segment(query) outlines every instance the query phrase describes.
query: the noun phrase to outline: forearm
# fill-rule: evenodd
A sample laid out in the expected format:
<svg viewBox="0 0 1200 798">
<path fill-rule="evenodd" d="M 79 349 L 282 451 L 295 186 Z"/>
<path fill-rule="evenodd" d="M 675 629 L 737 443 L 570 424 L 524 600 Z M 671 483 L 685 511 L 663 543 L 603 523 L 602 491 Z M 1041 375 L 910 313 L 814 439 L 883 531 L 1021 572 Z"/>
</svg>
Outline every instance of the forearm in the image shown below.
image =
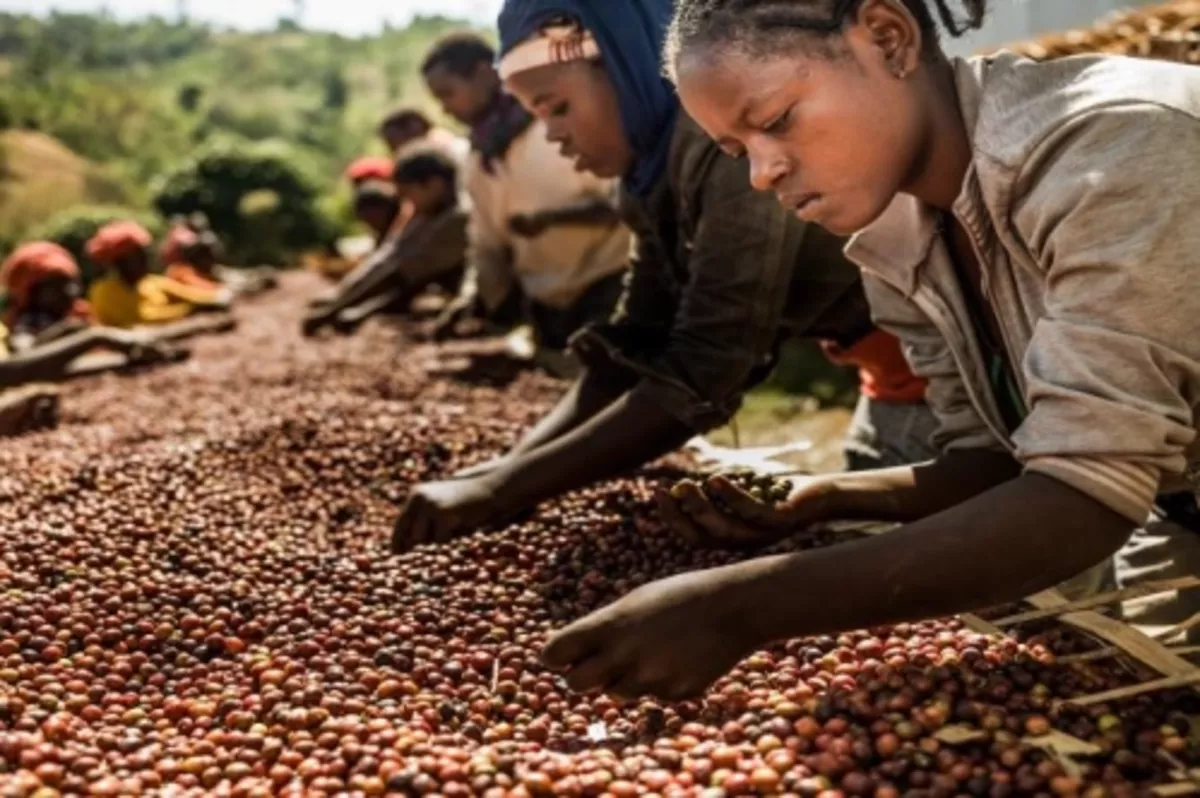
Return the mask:
<svg viewBox="0 0 1200 798">
<path fill-rule="evenodd" d="M 759 642 L 947 616 L 1012 602 L 1059 584 L 1111 556 L 1128 539 L 1133 523 L 1087 496 L 1051 478 L 1030 473 L 929 518 L 887 534 L 815 552 L 762 559 L 714 571 L 715 584 L 727 586 L 730 601 L 736 601 Z"/>
<path fill-rule="evenodd" d="M 620 216 L 614 207 L 610 203 L 596 199 L 541 212 L 539 215 L 546 227 L 561 226 L 613 227 L 620 222 Z"/>
<path fill-rule="evenodd" d="M 894 521 L 904 523 L 922 519 L 956 506 L 1019 476 L 1021 468 L 1018 462 L 1007 453 L 978 449 L 952 452 L 930 463 L 871 471 L 832 474 L 818 479 L 812 489 L 820 508 L 819 516 L 829 519 Z"/>
<path fill-rule="evenodd" d="M 620 372 L 608 369 L 589 368 L 570 388 L 558 404 L 521 439 L 506 456 L 510 458 L 526 454 L 578 428 L 609 406 L 632 386 L 633 380 Z"/>
<path fill-rule="evenodd" d="M 98 331 L 89 329 L 68 335 L 46 344 L 0 360 L 0 385 L 11 387 L 30 382 L 56 380 L 62 378 L 69 364 L 76 359 L 104 343 Z"/>
<path fill-rule="evenodd" d="M 395 279 L 400 270 L 402 260 L 398 257 L 379 257 L 371 262 L 368 267 L 354 282 L 338 292 L 324 311 L 331 316 L 356 305 L 380 293 L 390 281 Z"/>
<path fill-rule="evenodd" d="M 647 463 L 677 448 L 693 436 L 694 432 L 660 406 L 635 392 L 625 394 L 576 428 L 500 466 L 486 477 L 490 489 L 507 512 L 517 513 L 543 500 L 619 474 Z"/>
<path fill-rule="evenodd" d="M 44 330 L 35 336 L 33 342 L 33 346 L 42 346 L 65 337 L 82 330 L 86 329 L 89 325 L 81 319 L 72 318 L 63 320 Z"/>
</svg>

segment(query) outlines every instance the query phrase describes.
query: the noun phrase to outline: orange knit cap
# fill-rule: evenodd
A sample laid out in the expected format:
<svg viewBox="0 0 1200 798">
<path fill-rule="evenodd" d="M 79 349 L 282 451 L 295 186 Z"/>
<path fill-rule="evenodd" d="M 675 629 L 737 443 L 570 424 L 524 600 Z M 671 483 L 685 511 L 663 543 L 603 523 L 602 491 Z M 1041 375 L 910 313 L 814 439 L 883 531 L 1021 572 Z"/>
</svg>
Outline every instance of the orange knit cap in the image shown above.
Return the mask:
<svg viewBox="0 0 1200 798">
<path fill-rule="evenodd" d="M 372 180 L 391 181 L 394 173 L 394 164 L 390 158 L 379 156 L 375 156 L 358 158 L 346 169 L 345 176 L 356 185 L 366 180 Z"/>
<path fill-rule="evenodd" d="M 12 320 L 18 318 L 25 309 L 37 284 L 48 277 L 59 276 L 77 280 L 80 276 L 80 270 L 73 256 L 64 248 L 51 242 L 39 241 L 23 245 L 13 252 L 0 267 L 0 279 L 9 294 L 9 303 L 5 319 Z"/>
<path fill-rule="evenodd" d="M 110 265 L 122 258 L 149 247 L 153 240 L 151 234 L 143 227 L 134 221 L 119 221 L 105 225 L 86 244 L 86 254 L 99 265 Z"/>
<path fill-rule="evenodd" d="M 73 256 L 66 250 L 57 244 L 42 241 L 29 243 L 21 246 L 10 255 L 0 267 L 0 277 L 9 295 L 11 302 L 23 306 L 28 300 L 34 286 L 39 282 L 49 276 L 59 275 L 74 279 L 80 277 L 80 270 Z"/>
<path fill-rule="evenodd" d="M 164 266 L 170 266 L 179 263 L 185 263 L 187 259 L 186 251 L 198 242 L 198 236 L 191 228 L 184 225 L 176 225 L 169 231 L 162 244 L 159 251 L 160 260 Z"/>
</svg>

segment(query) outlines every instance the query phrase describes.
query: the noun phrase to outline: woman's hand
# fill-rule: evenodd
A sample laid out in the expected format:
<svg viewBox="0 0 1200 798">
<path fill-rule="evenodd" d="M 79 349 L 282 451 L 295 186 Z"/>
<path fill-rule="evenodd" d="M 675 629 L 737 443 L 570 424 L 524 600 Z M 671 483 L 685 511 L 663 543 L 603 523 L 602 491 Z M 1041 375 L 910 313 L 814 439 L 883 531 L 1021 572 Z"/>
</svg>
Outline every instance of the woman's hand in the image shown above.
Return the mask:
<svg viewBox="0 0 1200 798">
<path fill-rule="evenodd" d="M 553 636 L 541 656 L 548 666 L 565 672 L 568 684 L 575 691 L 602 690 L 628 700 L 647 695 L 675 701 L 699 697 L 709 686 L 764 642 L 754 639 L 737 600 L 738 580 L 735 570 L 717 569 L 690 573 L 647 584 L 614 603 L 586 617 Z"/>
<path fill-rule="evenodd" d="M 755 498 L 721 475 L 714 475 L 701 484 L 689 479 L 678 483 L 668 492 L 660 491 L 657 496 L 659 509 L 664 521 L 691 543 L 729 547 L 760 547 L 772 544 L 827 518 L 825 497 L 828 488 L 820 478 L 798 477 L 790 479 L 792 490 L 786 501 L 770 503 Z"/>
<path fill-rule="evenodd" d="M 444 542 L 460 537 L 503 519 L 504 515 L 491 487 L 480 478 L 456 479 L 419 485 L 414 489 L 395 524 L 391 546 L 395 553 L 404 553 L 419 545 Z"/>
</svg>

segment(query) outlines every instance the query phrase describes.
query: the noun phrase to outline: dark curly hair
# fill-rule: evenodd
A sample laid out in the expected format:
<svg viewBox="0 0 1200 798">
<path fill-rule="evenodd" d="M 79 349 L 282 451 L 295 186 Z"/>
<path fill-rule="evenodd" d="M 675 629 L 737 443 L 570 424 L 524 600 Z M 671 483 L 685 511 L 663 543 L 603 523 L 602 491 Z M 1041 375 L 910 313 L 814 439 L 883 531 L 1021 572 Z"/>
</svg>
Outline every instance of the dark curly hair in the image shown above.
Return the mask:
<svg viewBox="0 0 1200 798">
<path fill-rule="evenodd" d="M 747 52 L 757 54 L 776 44 L 781 37 L 796 33 L 805 33 L 822 38 L 838 33 L 858 10 L 864 0 L 676 0 L 674 17 L 668 31 L 664 52 L 664 61 L 668 72 L 673 72 L 684 47 L 735 42 Z M 939 22 L 951 36 L 958 37 L 981 26 L 987 9 L 987 0 L 959 0 L 963 13 L 956 13 L 950 0 L 902 0 L 919 24 L 931 45 L 937 40 Z"/>
<path fill-rule="evenodd" d="M 453 160 L 443 152 L 430 148 L 423 148 L 401 156 L 396 162 L 393 179 L 396 184 L 422 184 L 435 179 L 441 179 L 454 187 L 457 177 L 457 168 Z"/>
<path fill-rule="evenodd" d="M 427 53 L 421 65 L 421 73 L 427 75 L 435 68 L 441 67 L 460 77 L 471 77 L 479 64 L 492 64 L 496 58 L 496 51 L 486 40 L 477 34 L 466 32 L 457 32 L 448 34 L 436 42 Z"/>
</svg>

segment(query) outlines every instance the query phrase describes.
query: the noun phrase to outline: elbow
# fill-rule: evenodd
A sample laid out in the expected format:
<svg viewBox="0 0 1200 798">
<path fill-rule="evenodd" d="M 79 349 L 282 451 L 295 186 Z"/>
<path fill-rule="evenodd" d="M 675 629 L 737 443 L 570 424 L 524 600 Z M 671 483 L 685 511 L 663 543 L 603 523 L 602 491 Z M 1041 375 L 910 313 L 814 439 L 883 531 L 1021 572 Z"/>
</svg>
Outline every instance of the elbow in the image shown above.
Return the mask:
<svg viewBox="0 0 1200 798">
<path fill-rule="evenodd" d="M 1053 503 L 1048 506 L 1058 506 L 1054 515 L 1062 573 L 1058 575 L 1064 580 L 1072 578 L 1112 557 L 1129 541 L 1138 524 L 1129 517 L 1077 488 L 1047 475 L 1028 472 L 1018 480 L 1037 484 L 1041 490 L 1052 491 Z"/>
</svg>

